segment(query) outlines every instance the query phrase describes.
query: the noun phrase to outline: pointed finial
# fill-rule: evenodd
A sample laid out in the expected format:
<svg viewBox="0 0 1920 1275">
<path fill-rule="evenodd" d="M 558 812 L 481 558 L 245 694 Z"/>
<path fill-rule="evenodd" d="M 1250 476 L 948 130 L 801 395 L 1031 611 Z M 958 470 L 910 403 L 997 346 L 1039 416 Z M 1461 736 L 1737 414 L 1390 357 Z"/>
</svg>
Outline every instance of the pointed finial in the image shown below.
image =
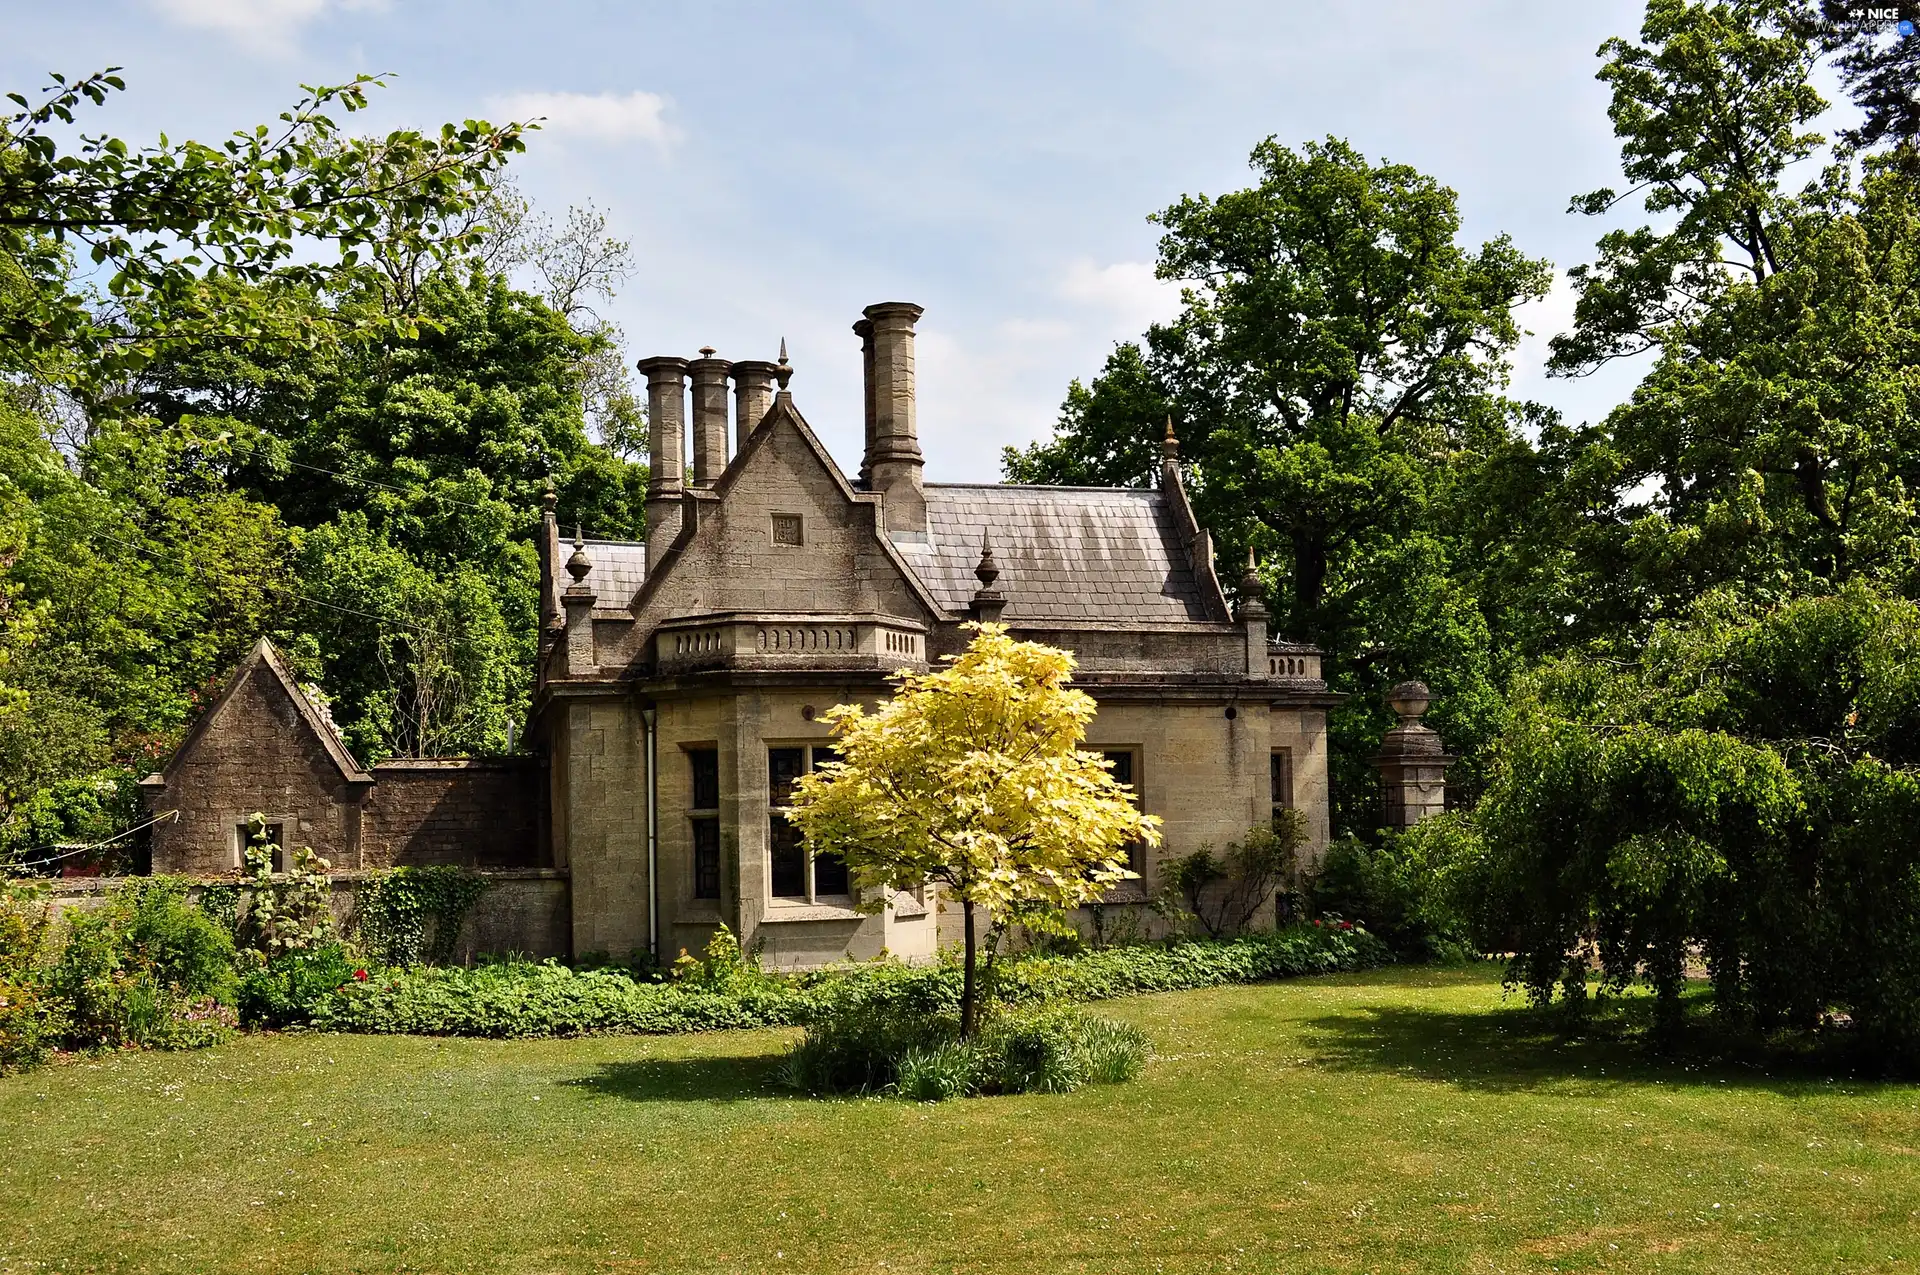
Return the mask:
<svg viewBox="0 0 1920 1275">
<path fill-rule="evenodd" d="M 1260 601 L 1263 588 L 1257 568 L 1254 546 L 1248 545 L 1246 569 L 1240 584 L 1241 598 L 1246 601 Z"/>
<path fill-rule="evenodd" d="M 974 573 L 981 583 L 983 589 L 990 590 L 1000 574 L 993 552 L 989 530 L 983 529 L 980 559 Z"/>
<path fill-rule="evenodd" d="M 557 504 L 557 495 L 550 479 L 542 494 L 542 506 L 544 515 L 551 516 Z"/>
<path fill-rule="evenodd" d="M 567 570 L 578 586 L 592 569 L 592 562 L 585 552 L 583 535 L 580 525 L 576 523 L 573 552 L 565 565 Z"/>
<path fill-rule="evenodd" d="M 779 354 L 775 374 L 781 393 L 786 393 L 793 370 L 789 365 L 786 341 L 782 336 L 780 343 Z"/>
<path fill-rule="evenodd" d="M 1168 414 L 1166 421 L 1166 425 L 1163 443 L 1163 455 L 1166 460 L 1176 460 L 1179 454 L 1178 445 L 1178 439 L 1175 433 L 1172 416 Z"/>
</svg>

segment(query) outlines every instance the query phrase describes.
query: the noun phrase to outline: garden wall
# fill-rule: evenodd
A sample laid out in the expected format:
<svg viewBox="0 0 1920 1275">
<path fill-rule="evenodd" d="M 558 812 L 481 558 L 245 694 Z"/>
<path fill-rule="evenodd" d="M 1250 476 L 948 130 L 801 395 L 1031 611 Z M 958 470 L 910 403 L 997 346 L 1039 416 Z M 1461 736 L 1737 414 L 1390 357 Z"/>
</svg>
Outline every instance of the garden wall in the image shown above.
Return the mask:
<svg viewBox="0 0 1920 1275">
<path fill-rule="evenodd" d="M 568 957 L 571 953 L 571 925 L 569 879 L 564 871 L 537 868 L 484 871 L 479 873 L 489 884 L 466 916 L 452 958 L 465 965 L 484 955 L 514 953 L 535 957 Z M 123 878 L 101 877 L 50 882 L 55 912 L 98 906 Z M 363 871 L 331 873 L 332 907 L 337 923 L 351 925 L 358 889 L 375 874 Z M 197 883 L 189 891 L 197 895 Z"/>
</svg>

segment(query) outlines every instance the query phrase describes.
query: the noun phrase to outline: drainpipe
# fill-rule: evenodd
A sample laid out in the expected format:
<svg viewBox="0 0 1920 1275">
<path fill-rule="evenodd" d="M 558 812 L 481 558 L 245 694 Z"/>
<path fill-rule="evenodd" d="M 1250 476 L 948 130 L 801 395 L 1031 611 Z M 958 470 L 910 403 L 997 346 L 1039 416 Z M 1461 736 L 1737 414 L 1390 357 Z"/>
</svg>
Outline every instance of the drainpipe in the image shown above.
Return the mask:
<svg viewBox="0 0 1920 1275">
<path fill-rule="evenodd" d="M 657 966 L 660 954 L 659 929 L 659 895 L 657 875 L 658 820 L 657 815 L 658 790 L 656 756 L 656 740 L 657 709 L 649 707 L 642 710 L 645 733 L 645 756 L 647 804 L 647 847 L 649 951 Z"/>
</svg>

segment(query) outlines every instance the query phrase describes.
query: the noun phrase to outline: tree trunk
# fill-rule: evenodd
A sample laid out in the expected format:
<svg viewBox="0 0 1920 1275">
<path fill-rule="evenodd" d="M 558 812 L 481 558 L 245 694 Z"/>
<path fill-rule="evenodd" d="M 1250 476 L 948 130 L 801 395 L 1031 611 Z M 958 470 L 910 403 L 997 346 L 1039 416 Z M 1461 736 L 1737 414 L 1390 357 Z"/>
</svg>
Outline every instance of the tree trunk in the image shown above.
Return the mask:
<svg viewBox="0 0 1920 1275">
<path fill-rule="evenodd" d="M 1304 621 L 1318 609 L 1322 599 L 1328 564 L 1325 538 L 1314 531 L 1296 531 L 1292 537 L 1294 549 L 1294 589 L 1296 612 L 1289 619 L 1298 624 Z"/>
<path fill-rule="evenodd" d="M 971 1037 L 974 1029 L 976 1013 L 976 947 L 974 905 L 971 900 L 962 900 L 964 927 L 964 972 L 961 1008 L 961 1036 L 963 1040 Z"/>
</svg>

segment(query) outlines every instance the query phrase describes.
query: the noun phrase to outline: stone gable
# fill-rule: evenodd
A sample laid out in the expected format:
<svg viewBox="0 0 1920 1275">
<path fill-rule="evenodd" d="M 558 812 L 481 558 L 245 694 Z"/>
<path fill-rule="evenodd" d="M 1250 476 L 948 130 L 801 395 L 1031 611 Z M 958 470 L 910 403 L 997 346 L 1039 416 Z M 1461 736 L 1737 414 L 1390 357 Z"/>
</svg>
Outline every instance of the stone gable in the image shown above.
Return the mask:
<svg viewBox="0 0 1920 1275">
<path fill-rule="evenodd" d="M 716 612 L 878 614 L 925 621 L 932 618 L 923 593 L 907 575 L 877 529 L 878 498 L 856 495 L 790 404 L 782 404 L 765 419 L 713 492 L 688 498 L 694 515 L 633 607 L 642 634 L 666 619 Z M 778 537 L 798 531 L 799 544 L 781 543 Z"/>
</svg>

